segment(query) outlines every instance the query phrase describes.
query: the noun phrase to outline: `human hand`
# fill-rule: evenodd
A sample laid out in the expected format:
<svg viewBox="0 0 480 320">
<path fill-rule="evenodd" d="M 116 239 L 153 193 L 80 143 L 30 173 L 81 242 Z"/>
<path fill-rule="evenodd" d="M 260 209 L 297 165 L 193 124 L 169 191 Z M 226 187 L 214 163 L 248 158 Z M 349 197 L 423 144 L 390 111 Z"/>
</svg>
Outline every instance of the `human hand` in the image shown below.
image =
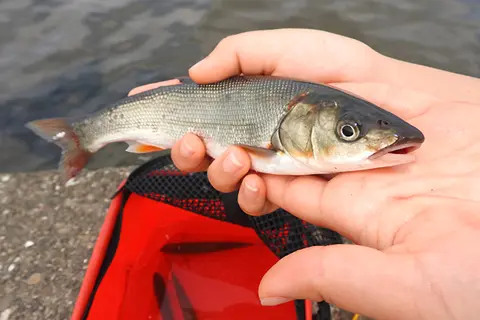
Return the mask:
<svg viewBox="0 0 480 320">
<path fill-rule="evenodd" d="M 302 219 L 338 232 L 360 245 L 340 245 L 310 248 L 298 251 L 282 259 L 266 274 L 260 285 L 259 294 L 265 304 L 272 304 L 291 299 L 325 300 L 345 309 L 375 318 L 402 318 L 471 319 L 480 311 L 476 302 L 480 292 L 480 251 L 476 245 L 480 240 L 480 218 L 478 214 L 480 195 L 480 131 L 476 130 L 480 113 L 478 80 L 396 61 L 381 55 L 363 44 L 351 39 L 318 31 L 304 30 L 274 30 L 241 34 L 222 41 L 206 60 L 189 71 L 192 80 L 202 83 L 212 82 L 237 74 L 270 74 L 326 83 L 359 95 L 402 117 L 423 131 L 427 140 L 416 153 L 417 161 L 407 166 L 339 174 L 328 181 L 317 176 L 289 177 L 249 173 L 250 163 L 248 155 L 240 149 L 232 148 L 210 164 L 206 157 L 202 141 L 193 135 L 186 135 L 172 150 L 172 158 L 179 169 L 190 171 L 207 170 L 213 186 L 221 191 L 228 192 L 240 187 L 239 204 L 249 214 L 266 214 L 281 207 Z M 152 84 L 133 90 L 132 94 L 162 84 Z"/>
</svg>

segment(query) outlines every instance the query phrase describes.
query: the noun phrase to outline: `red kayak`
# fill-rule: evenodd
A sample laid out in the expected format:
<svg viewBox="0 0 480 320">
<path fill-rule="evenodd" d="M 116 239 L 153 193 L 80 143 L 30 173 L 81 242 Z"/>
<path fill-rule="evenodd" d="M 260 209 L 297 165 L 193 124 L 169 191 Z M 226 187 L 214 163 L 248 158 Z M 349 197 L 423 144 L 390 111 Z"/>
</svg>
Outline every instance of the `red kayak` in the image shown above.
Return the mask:
<svg viewBox="0 0 480 320">
<path fill-rule="evenodd" d="M 150 320 L 174 320 L 193 319 L 197 320 L 238 319 L 326 320 L 331 318 L 330 306 L 324 302 L 320 303 L 300 300 L 273 307 L 260 306 L 258 295 L 258 285 L 265 272 L 281 258 L 297 250 L 314 245 L 327 245 L 341 243 L 341 237 L 331 230 L 320 228 L 300 220 L 282 209 L 262 217 L 251 217 L 241 210 L 237 202 L 237 193 L 220 193 L 211 186 L 205 173 L 182 173 L 173 165 L 169 152 L 139 167 L 121 184 L 113 197 L 91 258 L 72 316 L 72 320 Z"/>
</svg>

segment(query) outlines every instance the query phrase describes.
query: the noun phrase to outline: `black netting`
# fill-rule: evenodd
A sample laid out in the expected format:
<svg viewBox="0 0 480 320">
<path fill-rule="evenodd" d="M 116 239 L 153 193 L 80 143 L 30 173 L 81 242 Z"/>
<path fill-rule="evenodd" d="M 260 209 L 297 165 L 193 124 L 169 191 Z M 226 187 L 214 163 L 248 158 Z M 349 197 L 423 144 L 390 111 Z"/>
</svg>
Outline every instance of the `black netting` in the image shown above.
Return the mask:
<svg viewBox="0 0 480 320">
<path fill-rule="evenodd" d="M 280 258 L 300 249 L 311 246 L 337 244 L 342 242 L 340 235 L 333 231 L 315 226 L 299 219 L 282 209 L 261 217 L 253 217 L 244 213 L 237 204 L 237 192 L 226 194 L 219 192 L 212 187 L 205 172 L 193 173 L 181 173 L 174 165 L 168 153 L 150 161 L 136 169 L 128 178 L 125 187 L 130 191 L 139 195 L 185 209 L 198 214 L 212 218 L 253 228 L 265 244 Z M 296 301 L 297 309 L 300 319 L 303 312 L 303 301 Z M 316 319 L 329 319 L 324 315 L 318 314 Z M 320 306 L 320 310 L 326 310 Z"/>
<path fill-rule="evenodd" d="M 135 193 L 154 200 L 159 201 L 197 213 L 209 217 L 224 221 L 226 220 L 225 208 L 221 198 L 221 193 L 211 187 L 205 174 L 201 173 L 181 173 L 173 164 L 169 156 L 165 156 L 153 160 L 136 169 L 130 176 L 126 183 L 126 188 Z"/>
</svg>

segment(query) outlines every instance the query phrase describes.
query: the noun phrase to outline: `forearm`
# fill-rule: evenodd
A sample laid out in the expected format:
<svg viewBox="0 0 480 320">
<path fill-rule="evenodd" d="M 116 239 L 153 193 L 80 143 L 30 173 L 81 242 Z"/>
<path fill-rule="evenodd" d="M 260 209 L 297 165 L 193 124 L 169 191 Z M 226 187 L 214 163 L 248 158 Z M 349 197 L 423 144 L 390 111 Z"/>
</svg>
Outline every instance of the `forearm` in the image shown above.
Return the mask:
<svg viewBox="0 0 480 320">
<path fill-rule="evenodd" d="M 407 83 L 410 88 L 430 94 L 438 98 L 453 101 L 480 104 L 480 79 L 464 75 L 407 62 L 380 55 L 379 60 L 379 66 L 381 64 L 382 72 L 377 74 L 382 78 L 378 80 L 396 85 L 403 86 Z"/>
</svg>

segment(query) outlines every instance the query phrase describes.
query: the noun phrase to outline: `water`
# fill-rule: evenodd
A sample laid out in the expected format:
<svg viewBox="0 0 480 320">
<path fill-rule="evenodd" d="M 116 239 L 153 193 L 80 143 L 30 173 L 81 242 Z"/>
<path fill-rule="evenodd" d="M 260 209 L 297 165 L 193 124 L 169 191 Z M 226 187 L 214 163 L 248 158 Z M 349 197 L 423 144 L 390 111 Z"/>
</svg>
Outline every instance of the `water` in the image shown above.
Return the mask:
<svg viewBox="0 0 480 320">
<path fill-rule="evenodd" d="M 128 0 L 103 1 L 94 0 L 0 0 L 0 171 L 25 171 L 56 168 L 60 155 L 58 148 L 41 140 L 24 128 L 24 123 L 40 117 L 77 115 L 97 110 L 107 103 L 123 97 L 132 87 L 185 74 L 188 68 L 211 50 L 220 39 L 227 35 L 248 30 L 287 27 L 299 27 L 321 29 L 355 38 L 365 42 L 383 53 L 397 58 L 469 75 L 480 77 L 480 2 L 476 0 L 353 0 L 320 1 L 316 0 L 144 0 L 140 1 Z M 122 152 L 126 147 L 121 144 L 103 149 L 94 159 L 90 167 L 136 163 L 143 158 Z"/>
</svg>

